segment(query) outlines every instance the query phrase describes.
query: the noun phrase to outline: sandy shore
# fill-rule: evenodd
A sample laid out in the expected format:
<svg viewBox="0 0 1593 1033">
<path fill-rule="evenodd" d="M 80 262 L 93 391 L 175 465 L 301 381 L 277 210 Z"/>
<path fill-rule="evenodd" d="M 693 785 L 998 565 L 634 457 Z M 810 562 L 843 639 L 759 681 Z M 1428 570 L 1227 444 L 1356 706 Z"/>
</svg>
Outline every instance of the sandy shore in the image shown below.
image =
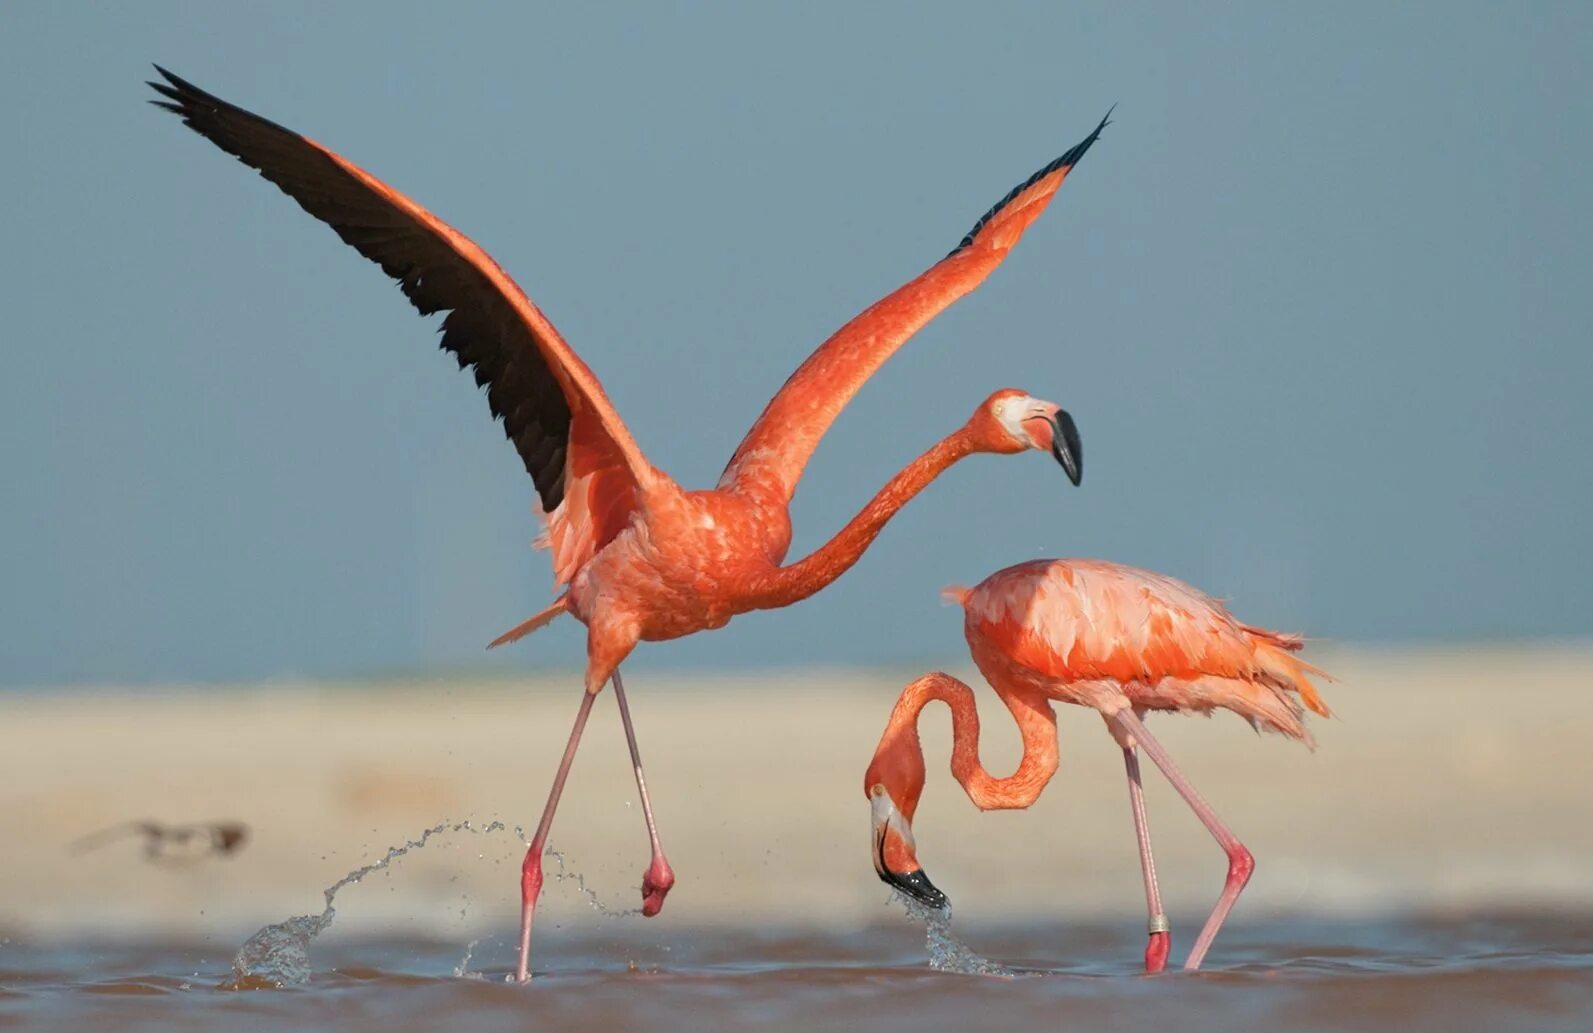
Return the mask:
<svg viewBox="0 0 1593 1033">
<path fill-rule="evenodd" d="M 453 681 L 0 694 L 0 933 L 25 936 L 131 935 L 232 936 L 289 915 L 320 910 L 322 887 L 439 821 L 534 823 L 577 702 L 573 679 L 458 684 Z M 1159 719 L 1154 726 L 1191 776 L 1257 854 L 1259 866 L 1244 912 L 1587 905 L 1593 898 L 1593 831 L 1586 788 L 1593 783 L 1593 650 L 1529 649 L 1474 651 L 1320 651 L 1313 657 L 1341 677 L 1328 696 L 1338 718 L 1318 724 L 1319 751 L 1256 735 L 1234 717 Z M 680 880 L 660 921 L 851 925 L 894 920 L 867 858 L 867 810 L 860 779 L 897 690 L 913 672 L 816 672 L 698 678 L 634 676 L 630 691 L 664 838 Z M 1142 900 L 1119 755 L 1092 713 L 1063 711 L 1063 770 L 1031 812 L 979 815 L 946 773 L 949 722 L 940 708 L 925 714 L 931 781 L 916 825 L 921 856 L 933 879 L 955 899 L 960 920 L 1139 918 Z M 519 842 L 511 833 L 444 835 L 339 898 L 339 927 L 447 935 L 507 925 L 515 914 Z M 616 711 L 604 698 L 595 714 L 552 840 L 606 906 L 631 909 L 647 849 Z M 1222 856 L 1165 785 L 1153 777 L 1149 805 L 1169 907 L 1182 914 L 1206 908 L 1222 882 Z M 77 854 L 75 838 L 128 819 L 246 821 L 252 836 L 233 857 L 151 864 L 131 839 Z M 1017 737 L 992 695 L 984 696 L 987 763 L 1000 773 L 1016 763 Z M 551 922 L 600 922 L 568 881 L 549 891 Z"/>
</svg>

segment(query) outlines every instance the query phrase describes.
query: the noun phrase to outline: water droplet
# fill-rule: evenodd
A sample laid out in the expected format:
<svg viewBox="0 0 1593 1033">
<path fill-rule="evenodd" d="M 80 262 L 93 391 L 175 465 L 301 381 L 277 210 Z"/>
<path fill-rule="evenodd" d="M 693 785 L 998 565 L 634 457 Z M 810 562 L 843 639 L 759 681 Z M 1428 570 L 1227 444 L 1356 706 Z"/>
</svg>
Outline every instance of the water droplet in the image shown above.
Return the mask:
<svg viewBox="0 0 1593 1033">
<path fill-rule="evenodd" d="M 927 907 L 897 892 L 895 898 L 901 902 L 910 917 L 924 923 L 926 932 L 926 948 L 929 954 L 929 964 L 932 969 L 954 973 L 1011 977 L 1015 974 L 997 963 L 977 954 L 955 937 L 951 930 L 952 912 L 950 907 L 936 909 Z"/>
<path fill-rule="evenodd" d="M 390 848 L 379 860 L 352 870 L 323 891 L 325 906 L 321 914 L 298 916 L 262 928 L 246 941 L 233 958 L 231 985 L 258 985 L 263 981 L 282 986 L 307 982 L 312 971 L 308 955 L 308 945 L 331 925 L 336 915 L 334 900 L 341 890 L 380 870 L 390 877 L 389 866 L 413 850 L 423 848 L 434 836 L 464 832 L 487 835 L 511 830 L 497 819 L 478 829 L 470 820 L 436 824 L 399 846 Z M 544 852 L 556 862 L 555 882 L 571 881 L 593 910 L 607 918 L 639 916 L 639 909 L 619 910 L 606 906 L 586 884 L 583 875 L 569 868 L 564 854 L 549 847 Z M 523 843 L 527 843 L 522 827 L 514 825 L 512 832 Z M 475 945 L 474 941 L 466 950 L 466 962 Z"/>
<path fill-rule="evenodd" d="M 466 946 L 463 956 L 454 968 L 453 974 L 456 978 L 485 979 L 483 974 L 469 972 L 469 966 L 473 952 L 480 940 L 474 938 Z"/>
</svg>

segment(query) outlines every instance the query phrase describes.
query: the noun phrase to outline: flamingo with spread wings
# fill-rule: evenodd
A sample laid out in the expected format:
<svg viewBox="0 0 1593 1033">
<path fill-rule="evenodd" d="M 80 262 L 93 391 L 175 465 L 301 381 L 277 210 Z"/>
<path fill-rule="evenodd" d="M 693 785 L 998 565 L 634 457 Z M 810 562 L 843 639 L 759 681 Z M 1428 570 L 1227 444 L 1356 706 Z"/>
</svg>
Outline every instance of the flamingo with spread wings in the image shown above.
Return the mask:
<svg viewBox="0 0 1593 1033">
<path fill-rule="evenodd" d="M 654 820 L 619 667 L 639 641 L 665 640 L 723 626 L 737 613 L 787 606 L 822 589 L 853 565 L 894 514 L 950 465 L 971 454 L 1050 451 L 1077 485 L 1082 454 L 1073 421 L 1058 406 L 1010 389 L 991 394 L 965 423 L 904 468 L 829 542 L 797 563 L 784 564 L 791 537 L 788 503 L 819 440 L 866 380 L 918 329 L 985 279 L 1042 211 L 1107 123 L 1021 184 L 981 218 L 948 256 L 847 323 L 797 369 L 751 428 L 713 491 L 686 491 L 646 459 L 591 371 L 515 283 L 474 243 L 405 196 L 320 144 L 217 98 L 156 65 L 165 82 L 149 84 L 164 98 L 153 102 L 272 182 L 395 280 L 421 314 L 443 313 L 440 344 L 473 372 L 534 482 L 544 511 L 556 582 L 566 588 L 548 608 L 495 640 L 493 646 L 520 638 L 567 612 L 588 626 L 585 690 L 547 802 L 522 866 L 522 917 L 517 979 L 528 979 L 529 950 L 546 838 L 593 701 L 612 680 L 629 747 L 653 855 L 642 882 L 643 913 L 656 915 L 674 881 Z"/>
</svg>

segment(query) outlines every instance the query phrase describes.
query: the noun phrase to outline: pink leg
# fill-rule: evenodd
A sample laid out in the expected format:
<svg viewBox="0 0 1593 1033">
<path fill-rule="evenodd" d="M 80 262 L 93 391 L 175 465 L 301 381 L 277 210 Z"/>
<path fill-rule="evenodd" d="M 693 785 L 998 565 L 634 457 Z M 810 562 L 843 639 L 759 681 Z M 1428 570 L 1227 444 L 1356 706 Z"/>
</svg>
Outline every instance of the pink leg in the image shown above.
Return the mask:
<svg viewBox="0 0 1593 1033">
<path fill-rule="evenodd" d="M 596 697 L 593 693 L 584 691 L 580 707 L 540 820 L 525 857 L 522 868 L 522 916 L 516 980 L 522 983 L 528 981 L 530 945 L 535 908 L 543 884 L 542 859 L 549 830 L 583 731 Z"/>
<path fill-rule="evenodd" d="M 674 884 L 675 876 L 667 861 L 659 838 L 646 784 L 631 716 L 619 671 L 615 669 L 612 679 L 626 736 L 650 841 L 651 859 L 642 881 L 643 916 L 654 917 L 662 908 L 665 897 Z"/>
<path fill-rule="evenodd" d="M 1201 931 L 1184 965 L 1186 971 L 1198 968 L 1221 925 L 1253 873 L 1254 858 L 1178 770 L 1170 756 L 1130 709 L 1123 709 L 1110 718 L 1142 747 L 1211 833 L 1228 856 L 1229 866 L 1224 888 L 1218 901 Z"/>
<path fill-rule="evenodd" d="M 1128 747 L 1123 750 L 1147 902 L 1149 938 L 1145 954 L 1145 970 L 1151 974 L 1164 970 L 1170 947 L 1170 925 L 1162 907 L 1144 804 L 1140 768 L 1136 747 Z"/>
</svg>

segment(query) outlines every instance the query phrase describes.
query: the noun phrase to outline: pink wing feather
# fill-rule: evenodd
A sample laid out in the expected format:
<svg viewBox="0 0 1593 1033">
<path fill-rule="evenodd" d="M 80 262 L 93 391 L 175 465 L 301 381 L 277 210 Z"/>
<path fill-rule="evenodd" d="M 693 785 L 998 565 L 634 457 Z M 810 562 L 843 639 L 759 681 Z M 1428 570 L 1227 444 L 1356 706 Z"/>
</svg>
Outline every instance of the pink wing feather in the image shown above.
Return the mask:
<svg viewBox="0 0 1593 1033">
<path fill-rule="evenodd" d="M 1004 259 L 1028 226 L 1042 213 L 1066 177 L 1108 123 L 1105 118 L 1087 138 L 1018 187 L 980 219 L 954 250 L 933 267 L 860 313 L 822 344 L 791 376 L 768 405 L 735 452 L 718 484 L 723 489 L 760 494 L 776 502 L 789 503 L 803 470 L 824 433 L 869 377 L 913 334 L 957 300 L 977 287 Z"/>
</svg>

